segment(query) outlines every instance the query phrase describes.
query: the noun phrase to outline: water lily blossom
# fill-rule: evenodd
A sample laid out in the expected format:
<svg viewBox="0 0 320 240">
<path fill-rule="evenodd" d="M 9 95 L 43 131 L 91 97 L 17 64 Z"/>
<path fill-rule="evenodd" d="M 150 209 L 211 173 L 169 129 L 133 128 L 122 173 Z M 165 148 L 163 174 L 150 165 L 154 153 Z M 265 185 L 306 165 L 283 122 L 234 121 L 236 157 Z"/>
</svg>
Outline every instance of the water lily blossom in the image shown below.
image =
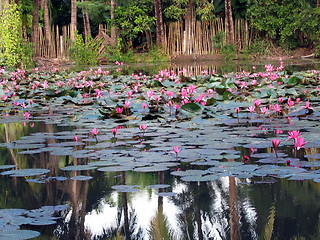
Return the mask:
<svg viewBox="0 0 320 240">
<path fill-rule="evenodd" d="M 180 147 L 176 146 L 174 148 L 173 146 L 173 151 L 176 155 L 176 158 L 178 158 L 178 153 L 182 150 L 178 148 Z"/>
<path fill-rule="evenodd" d="M 116 113 L 119 114 L 121 114 L 123 112 L 123 108 L 119 107 L 116 108 Z"/>
<path fill-rule="evenodd" d="M 143 124 L 141 124 L 140 126 L 139 124 L 139 128 L 141 131 L 145 131 L 147 129 L 147 125 Z"/>
<path fill-rule="evenodd" d="M 142 108 L 145 109 L 147 108 L 147 104 L 146 103 L 142 103 Z"/>
<path fill-rule="evenodd" d="M 24 112 L 23 116 L 26 118 L 30 118 L 31 114 L 27 112 Z"/>
<path fill-rule="evenodd" d="M 117 128 L 113 128 L 112 130 L 111 128 L 111 131 L 114 137 L 115 137 L 118 131 L 118 129 Z"/>
<path fill-rule="evenodd" d="M 254 102 L 254 106 L 257 107 L 259 107 L 261 104 L 261 100 L 260 99 L 256 99 Z"/>
<path fill-rule="evenodd" d="M 245 109 L 252 113 L 255 112 L 255 106 L 250 106 L 247 108 Z"/>
<path fill-rule="evenodd" d="M 291 131 L 288 131 L 288 136 L 289 134 L 288 139 L 292 139 L 296 140 L 301 134 L 299 130 L 295 130 Z"/>
<path fill-rule="evenodd" d="M 308 144 L 308 141 L 305 142 L 303 137 L 298 137 L 300 138 L 296 138 L 294 144 L 294 145 L 296 148 L 298 150 L 302 148 L 304 148 L 304 146 L 307 142 Z"/>
<path fill-rule="evenodd" d="M 272 139 L 272 144 L 274 151 L 276 155 L 276 157 L 278 157 L 277 152 L 278 147 L 280 143 L 280 140 L 278 139 Z"/>
<path fill-rule="evenodd" d="M 308 110 L 312 110 L 314 109 L 310 106 L 310 102 L 308 101 L 307 101 L 305 106 L 302 107 Z"/>
<path fill-rule="evenodd" d="M 95 136 L 98 135 L 99 130 L 96 128 L 94 128 L 89 132 Z"/>
</svg>

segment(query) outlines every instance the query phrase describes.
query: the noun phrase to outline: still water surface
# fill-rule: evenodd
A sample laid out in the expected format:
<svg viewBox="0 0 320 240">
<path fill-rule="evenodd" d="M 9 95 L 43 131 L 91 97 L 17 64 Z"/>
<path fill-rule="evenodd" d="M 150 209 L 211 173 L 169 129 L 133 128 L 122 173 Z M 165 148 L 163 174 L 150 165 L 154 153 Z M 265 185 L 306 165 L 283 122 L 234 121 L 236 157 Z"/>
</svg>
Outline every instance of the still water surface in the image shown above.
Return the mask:
<svg viewBox="0 0 320 240">
<path fill-rule="evenodd" d="M 47 109 L 42 112 L 44 117 L 24 122 L 14 120 L 0 123 L 0 141 L 4 144 L 0 149 L 0 165 L 15 164 L 19 169 L 32 168 L 43 168 L 51 170 L 48 176 L 34 181 L 34 177 L 20 177 L 0 176 L 0 209 L 18 209 L 35 210 L 45 206 L 67 205 L 63 210 L 54 212 L 57 222 L 45 225 L 17 223 L 13 220 L 2 227 L 17 224 L 21 229 L 36 230 L 42 234 L 37 239 L 161 239 L 229 239 L 233 240 L 268 239 L 320 239 L 320 184 L 311 180 L 297 181 L 267 177 L 241 178 L 226 176 L 215 180 L 202 182 L 184 181 L 169 172 L 189 169 L 204 170 L 205 166 L 193 166 L 189 164 L 198 157 L 208 158 L 215 154 L 215 149 L 224 149 L 230 158 L 226 157 L 223 161 L 235 161 L 237 154 L 241 155 L 248 154 L 248 150 L 236 144 L 230 147 L 233 140 L 223 142 L 224 136 L 219 136 L 219 129 L 213 130 L 209 122 L 198 122 L 197 127 L 185 124 L 157 123 L 148 123 L 148 131 L 144 134 L 142 142 L 135 138 L 137 125 L 122 125 L 121 134 L 115 139 L 106 131 L 107 138 L 95 139 L 87 136 L 92 127 L 109 128 L 118 124 L 101 121 L 96 122 L 89 116 L 79 124 L 71 117 L 67 117 L 68 108 L 62 110 Z M 180 156 L 180 164 L 168 165 L 169 170 L 135 171 L 120 169 L 112 171 L 85 170 L 77 171 L 65 171 L 61 169 L 65 166 L 94 163 L 107 160 L 130 162 L 134 159 L 135 167 L 139 167 L 139 162 L 154 160 L 159 157 L 163 162 L 169 162 L 176 157 L 170 150 L 176 145 L 183 146 Z M 49 147 L 57 147 L 57 149 L 32 152 L 32 147 L 21 148 L 5 144 L 26 139 L 32 135 L 32 141 L 43 144 L 42 148 Z M 75 134 L 83 139 L 84 145 L 64 144 L 72 141 Z M 220 131 L 230 135 L 230 139 L 236 137 L 228 127 L 222 126 Z M 223 72 L 212 65 L 208 65 L 208 71 Z M 80 179 L 72 178 L 79 175 L 93 177 Z M 252 135 L 253 128 L 241 129 Z M 199 70 L 203 71 L 204 65 L 193 67 Z M 0 215 L 0 223 L 6 221 Z M 177 68 L 188 68 L 186 64 Z M 113 187 L 121 185 L 120 190 Z"/>
<path fill-rule="evenodd" d="M 43 206 L 68 205 L 68 209 L 60 213 L 58 223 L 47 226 L 41 226 L 21 225 L 21 229 L 28 229 L 40 231 L 42 235 L 36 239 L 121 239 L 121 235 L 128 239 L 284 239 L 315 239 L 319 238 L 320 210 L 320 184 L 312 181 L 291 181 L 283 179 L 263 178 L 246 178 L 222 177 L 215 181 L 199 182 L 185 182 L 174 176 L 170 175 L 170 171 L 148 172 L 125 171 L 121 172 L 102 172 L 95 170 L 81 171 L 81 175 L 93 176 L 91 180 L 78 181 L 69 179 L 64 181 L 48 180 L 43 183 L 28 182 L 28 177 L 12 177 L 0 176 L 1 193 L 0 202 L 3 209 L 10 208 L 37 209 Z M 71 158 L 60 153 L 54 155 L 50 152 L 22 155 L 18 150 L 1 148 L 1 164 L 16 164 L 21 168 L 45 168 L 51 171 L 50 176 L 61 176 L 69 178 L 75 175 L 79 175 L 80 171 L 65 172 L 59 168 L 67 165 L 93 161 L 89 159 Z M 46 144 L 65 141 L 58 140 L 68 128 L 40 122 L 31 127 L 21 127 L 21 123 L 1 124 L 1 142 L 7 142 L 17 140 L 24 135 L 28 135 L 38 132 L 45 132 L 57 138 L 47 138 Z M 130 185 L 139 185 L 136 192 L 118 192 L 110 187 L 123 184 Z M 163 191 L 176 193 L 172 196 L 157 196 Z M 110 151 L 110 157 L 122 156 L 118 151 Z M 118 145 L 114 149 L 128 148 Z M 165 188 L 156 189 L 159 184 Z M 185 164 L 180 168 L 189 168 Z"/>
</svg>

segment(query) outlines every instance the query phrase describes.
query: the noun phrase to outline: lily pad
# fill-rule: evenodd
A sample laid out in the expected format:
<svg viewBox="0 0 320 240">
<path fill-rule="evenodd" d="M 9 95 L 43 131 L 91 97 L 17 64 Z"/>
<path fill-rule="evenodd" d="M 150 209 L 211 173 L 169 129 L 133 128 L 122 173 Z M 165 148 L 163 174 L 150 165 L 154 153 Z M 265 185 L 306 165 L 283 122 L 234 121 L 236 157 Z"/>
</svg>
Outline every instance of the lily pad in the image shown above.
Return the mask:
<svg viewBox="0 0 320 240">
<path fill-rule="evenodd" d="M 6 240 L 10 239 L 15 240 L 21 240 L 34 238 L 40 236 L 40 232 L 35 231 L 31 230 L 16 230 L 12 231 L 0 232 L 0 240 Z"/>
<path fill-rule="evenodd" d="M 16 167 L 16 165 L 0 165 L 0 170 L 8 169 Z"/>
<path fill-rule="evenodd" d="M 131 166 L 112 166 L 114 167 L 110 166 L 112 167 L 105 167 L 96 169 L 99 171 L 108 172 L 115 172 L 128 171 L 133 170 L 133 167 Z"/>
<path fill-rule="evenodd" d="M 181 109 L 182 109 L 188 112 L 195 113 L 201 111 L 202 109 L 200 105 L 196 103 L 187 103 L 183 105 L 182 104 Z"/>
<path fill-rule="evenodd" d="M 140 190 L 136 188 L 141 186 L 138 185 L 117 185 L 110 187 L 118 192 L 136 192 L 140 191 Z"/>
<path fill-rule="evenodd" d="M 50 170 L 46 169 L 20 169 L 16 170 L 11 170 L 0 173 L 2 175 L 9 175 L 13 177 L 21 177 L 34 176 L 46 174 L 50 172 Z"/>
<path fill-rule="evenodd" d="M 70 166 L 62 167 L 61 170 L 68 171 L 77 171 L 92 170 L 98 168 L 94 166 L 84 165 L 72 165 Z"/>
<path fill-rule="evenodd" d="M 166 184 L 157 184 L 153 185 L 150 185 L 145 188 L 154 189 L 161 189 L 170 187 L 170 185 Z"/>
<path fill-rule="evenodd" d="M 168 170 L 168 167 L 160 165 L 153 165 L 155 166 L 143 167 L 135 168 L 134 171 L 139 172 L 155 172 L 164 171 Z"/>
<path fill-rule="evenodd" d="M 94 178 L 92 176 L 88 176 L 78 175 L 79 176 L 75 176 L 70 178 L 71 180 L 84 181 L 89 180 Z"/>
</svg>

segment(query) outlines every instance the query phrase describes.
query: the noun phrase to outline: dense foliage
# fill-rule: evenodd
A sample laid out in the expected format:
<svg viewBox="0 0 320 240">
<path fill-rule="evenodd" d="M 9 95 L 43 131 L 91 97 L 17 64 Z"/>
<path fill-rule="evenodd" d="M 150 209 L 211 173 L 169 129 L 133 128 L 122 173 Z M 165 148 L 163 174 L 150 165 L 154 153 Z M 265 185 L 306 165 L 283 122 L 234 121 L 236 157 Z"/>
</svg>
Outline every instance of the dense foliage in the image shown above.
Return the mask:
<svg viewBox="0 0 320 240">
<path fill-rule="evenodd" d="M 293 49 L 299 47 L 318 48 L 320 36 L 320 10 L 315 0 L 232 0 L 232 13 L 234 19 L 246 19 L 249 23 L 249 29 L 242 29 L 241 35 L 251 34 L 252 51 L 261 51 L 265 54 L 271 54 L 259 45 L 267 46 L 270 44 L 288 49 Z M 94 38 L 98 33 L 98 24 L 105 24 L 108 33 L 111 37 L 112 28 L 117 30 L 113 44 L 113 48 L 107 53 L 113 55 L 115 51 L 122 54 L 135 49 L 140 52 L 153 49 L 157 37 L 156 20 L 160 18 L 155 13 L 155 2 L 151 0 L 134 0 L 130 1 L 118 0 L 105 1 L 99 0 L 76 1 L 77 11 L 77 31 L 81 34 L 85 34 L 86 27 L 92 31 L 88 34 Z M 0 32 L 1 64 L 12 66 L 21 64 L 20 60 L 32 54 L 25 54 L 27 49 L 22 43 L 32 37 L 34 26 L 32 26 L 35 8 L 34 3 L 38 1 L 20 0 L 18 6 L 11 4 L 1 12 Z M 186 31 L 197 27 L 196 21 L 206 23 L 225 16 L 225 0 L 161 0 L 163 24 L 167 27 L 170 22 L 180 21 Z M 61 27 L 70 24 L 70 17 L 72 9 L 70 0 L 61 1 L 51 0 L 48 4 L 51 25 Z M 38 23 L 46 28 L 43 20 L 47 19 L 42 4 L 39 10 L 40 16 Z M 215 39 L 209 37 L 210 45 L 216 45 Z M 42 31 L 46 33 L 52 30 L 44 29 Z M 168 26 L 166 37 L 168 39 Z M 86 22 L 85 15 L 89 18 Z M 226 41 L 222 37 L 220 41 Z M 87 45 L 86 40 L 82 44 Z M 72 46 L 77 49 L 80 46 Z M 191 20 L 192 24 L 186 23 Z"/>
<path fill-rule="evenodd" d="M 258 0 L 250 0 L 248 11 L 248 16 L 256 30 L 273 40 L 278 41 L 283 47 L 292 49 L 301 46 L 309 46 L 313 44 L 318 43 L 320 34 L 320 20 L 319 16 L 320 12 L 320 8 L 314 8 L 306 1 L 278 0 L 268 0 L 264 1 Z"/>
<path fill-rule="evenodd" d="M 0 63 L 5 64 L 9 66 L 13 66 L 18 65 L 23 54 L 22 46 L 21 27 L 21 21 L 19 13 L 16 5 L 12 4 L 4 8 L 0 13 L 0 19 L 1 17 L 0 26 Z"/>
</svg>

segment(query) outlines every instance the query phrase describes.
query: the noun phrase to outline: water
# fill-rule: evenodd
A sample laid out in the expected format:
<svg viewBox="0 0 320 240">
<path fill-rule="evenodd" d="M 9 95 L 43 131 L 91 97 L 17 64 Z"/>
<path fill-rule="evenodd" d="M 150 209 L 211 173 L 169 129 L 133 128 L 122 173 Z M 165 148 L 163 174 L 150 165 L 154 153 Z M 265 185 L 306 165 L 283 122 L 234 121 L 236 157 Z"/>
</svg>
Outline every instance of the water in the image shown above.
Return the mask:
<svg viewBox="0 0 320 240">
<path fill-rule="evenodd" d="M 25 181 L 31 177 L 19 178 L 0 176 L 1 190 L 0 202 L 3 209 L 10 208 L 37 209 L 46 206 L 66 204 L 71 207 L 63 212 L 57 224 L 46 226 L 39 226 L 21 225 L 21 229 L 28 229 L 40 231 L 42 235 L 36 239 L 117 239 L 121 235 L 128 239 L 262 239 L 301 239 L 302 235 L 308 239 L 317 239 L 319 228 L 319 216 L 320 204 L 318 200 L 320 196 L 319 184 L 312 181 L 291 181 L 284 179 L 276 179 L 269 177 L 247 179 L 249 178 L 222 177 L 215 181 L 201 182 L 185 182 L 169 174 L 170 171 L 153 172 L 147 173 L 130 171 L 122 172 L 102 172 L 95 170 L 81 171 L 81 175 L 91 175 L 94 179 L 83 181 L 68 180 L 64 181 L 51 180 L 44 183 L 34 183 Z M 17 153 L 21 150 L 1 148 L 1 164 L 16 164 L 24 168 L 43 168 L 50 169 L 52 176 L 57 175 L 67 177 L 71 177 L 80 173 L 61 171 L 61 167 L 65 165 L 94 161 L 88 158 L 83 159 L 52 155 L 48 152 L 24 155 Z M 53 136 L 62 136 L 75 128 L 57 126 L 37 121 L 34 127 L 29 126 L 23 127 L 23 123 L 1 124 L 1 130 L 2 142 L 9 142 L 34 133 L 45 132 Z M 139 192 L 116 192 L 111 186 L 124 184 L 129 185 L 138 185 Z M 126 136 L 119 138 L 120 144 L 114 148 L 121 150 L 125 146 Z M 168 188 L 159 189 L 147 187 L 156 184 L 169 184 Z M 157 196 L 159 192 L 175 192 L 175 196 Z M 66 141 L 52 138 L 48 138 L 46 144 Z M 188 162 L 174 168 L 189 168 Z M 113 157 L 111 153 L 106 158 Z M 120 159 L 130 158 L 125 156 Z"/>
<path fill-rule="evenodd" d="M 314 165 L 306 167 L 305 154 L 319 154 L 319 103 L 315 101 L 311 104 L 316 110 L 312 116 L 299 119 L 293 117 L 291 125 L 285 119 L 275 118 L 271 121 L 258 117 L 249 117 L 243 112 L 239 122 L 229 117 L 234 111 L 234 103 L 223 103 L 210 109 L 216 111 L 214 117 L 206 118 L 195 115 L 191 121 L 183 119 L 178 120 L 167 111 L 155 120 L 144 121 L 131 119 L 127 122 L 122 119 L 101 119 L 97 111 L 98 105 L 78 105 L 66 103 L 60 98 L 53 99 L 35 98 L 41 104 L 31 108 L 32 118 L 10 115 L 0 118 L 0 165 L 16 165 L 18 169 L 38 168 L 51 170 L 47 175 L 15 177 L 0 174 L 0 209 L 22 209 L 4 213 L 0 211 L 0 236 L 3 229 L 15 229 L 34 230 L 42 233 L 37 239 L 219 239 L 227 240 L 276 239 L 319 239 L 320 221 L 319 157 L 308 158 Z M 263 175 L 263 165 L 272 170 L 274 164 L 258 162 L 260 158 L 252 155 L 249 163 L 244 163 L 244 155 L 251 155 L 248 145 L 253 144 L 257 154 L 264 154 L 267 160 L 275 161 L 275 156 L 269 140 L 274 137 L 281 138 L 277 162 L 287 172 L 280 174 L 278 169 Z M 288 131 L 301 129 L 302 133 L 310 142 L 305 148 L 295 152 L 290 141 L 286 141 Z M 64 166 L 90 165 L 96 169 L 66 171 Z M 139 117 L 146 115 L 138 106 L 131 107 Z M 296 172 L 299 180 L 289 180 L 286 173 Z M 212 177 L 206 181 L 189 181 L 192 177 Z M 279 162 L 286 153 L 293 164 L 287 167 L 286 159 Z M 97 137 L 89 133 L 93 128 L 100 129 Z M 146 132 L 138 129 L 141 123 L 147 124 Z M 263 177 L 249 175 L 258 169 Z M 116 137 L 111 134 L 112 128 L 119 129 Z M 177 145 L 181 151 L 176 155 L 172 150 Z M 183 173 L 188 172 L 189 180 L 183 179 Z M 9 110 L 4 106 L 0 106 L 3 113 Z M 305 169 L 309 175 L 298 175 Z M 48 210 L 43 206 L 59 206 Z M 275 134 L 278 129 L 283 129 L 283 133 Z"/>
<path fill-rule="evenodd" d="M 237 60 L 219 61 L 215 60 L 215 61 L 183 62 L 179 62 L 147 64 L 126 64 L 121 67 L 123 74 L 130 74 L 134 72 L 137 74 L 141 72 L 142 73 L 148 75 L 157 74 L 159 70 L 167 69 L 173 71 L 177 73 L 181 70 L 186 69 L 188 73 L 192 73 L 194 75 L 202 75 L 204 70 L 209 73 L 215 72 L 220 74 L 224 74 L 232 72 L 240 72 L 243 70 L 250 72 L 254 70 L 251 68 L 253 67 L 257 68 L 253 71 L 264 71 L 265 70 L 264 66 L 270 64 L 279 65 L 280 60 L 258 60 L 254 61 L 242 60 Z M 320 59 L 287 59 L 283 61 L 285 66 L 286 66 L 285 70 L 294 71 L 303 71 L 313 69 L 320 69 Z M 102 68 L 113 69 L 117 67 L 111 66 L 102 66 Z"/>
</svg>

